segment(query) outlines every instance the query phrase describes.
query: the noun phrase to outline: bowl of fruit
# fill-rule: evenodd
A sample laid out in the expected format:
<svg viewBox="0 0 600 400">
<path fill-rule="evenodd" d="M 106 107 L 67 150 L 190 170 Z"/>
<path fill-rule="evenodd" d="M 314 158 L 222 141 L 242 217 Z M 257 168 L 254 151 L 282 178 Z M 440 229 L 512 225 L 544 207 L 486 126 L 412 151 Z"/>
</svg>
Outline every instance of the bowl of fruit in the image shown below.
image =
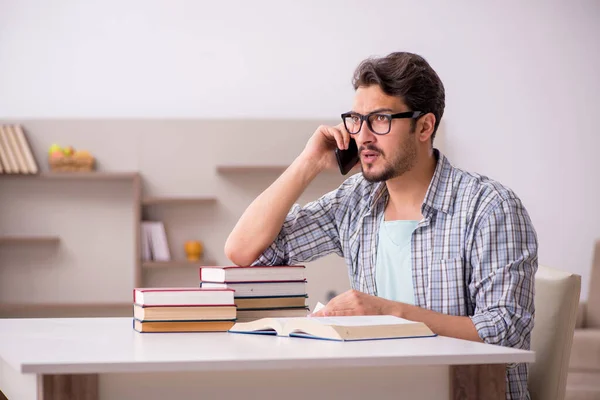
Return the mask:
<svg viewBox="0 0 600 400">
<path fill-rule="evenodd" d="M 85 150 L 77 150 L 70 146 L 62 147 L 57 144 L 52 144 L 48 152 L 48 159 L 50 170 L 54 172 L 89 172 L 95 170 L 95 159 L 89 151 Z"/>
</svg>

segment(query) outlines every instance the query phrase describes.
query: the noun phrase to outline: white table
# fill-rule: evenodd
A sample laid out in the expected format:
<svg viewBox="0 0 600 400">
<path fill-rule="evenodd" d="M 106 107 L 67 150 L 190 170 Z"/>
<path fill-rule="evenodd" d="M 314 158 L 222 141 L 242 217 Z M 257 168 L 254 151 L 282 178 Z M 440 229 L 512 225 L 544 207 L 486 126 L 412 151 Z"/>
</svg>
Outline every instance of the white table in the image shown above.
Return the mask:
<svg viewBox="0 0 600 400">
<path fill-rule="evenodd" d="M 306 339 L 225 333 L 191 333 L 141 334 L 133 331 L 131 318 L 68 318 L 64 319 L 0 319 L 0 388 L 9 400 L 132 399 L 157 400 L 229 398 L 250 399 L 318 399 L 322 398 L 373 399 L 399 398 L 440 399 L 477 397 L 485 390 L 485 399 L 503 398 L 505 363 L 534 362 L 535 353 L 443 337 L 353 342 L 338 342 Z"/>
</svg>

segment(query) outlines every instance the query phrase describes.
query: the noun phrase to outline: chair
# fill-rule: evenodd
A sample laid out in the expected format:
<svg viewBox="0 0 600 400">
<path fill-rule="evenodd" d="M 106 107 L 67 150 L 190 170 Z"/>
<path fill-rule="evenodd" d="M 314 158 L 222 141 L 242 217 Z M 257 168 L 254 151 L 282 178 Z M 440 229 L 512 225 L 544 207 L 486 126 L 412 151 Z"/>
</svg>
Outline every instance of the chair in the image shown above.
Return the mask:
<svg viewBox="0 0 600 400">
<path fill-rule="evenodd" d="M 591 270 L 588 300 L 580 303 L 570 359 L 566 399 L 571 400 L 589 400 L 600 399 L 600 239 L 595 244 L 594 256 Z"/>
<path fill-rule="evenodd" d="M 531 348 L 536 354 L 535 363 L 529 365 L 529 390 L 532 400 L 563 400 L 565 396 L 569 359 L 576 320 L 581 287 L 581 276 L 544 266 L 538 266 L 538 270 L 535 276 L 535 322 L 531 338 Z"/>
</svg>

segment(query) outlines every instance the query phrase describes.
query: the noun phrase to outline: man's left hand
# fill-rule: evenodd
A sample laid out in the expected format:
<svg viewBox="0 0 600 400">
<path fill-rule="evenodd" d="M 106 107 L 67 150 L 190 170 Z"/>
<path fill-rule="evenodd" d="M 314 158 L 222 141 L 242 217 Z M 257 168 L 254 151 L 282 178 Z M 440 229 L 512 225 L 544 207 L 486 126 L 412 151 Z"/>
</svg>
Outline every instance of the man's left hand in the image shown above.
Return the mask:
<svg viewBox="0 0 600 400">
<path fill-rule="evenodd" d="M 386 299 L 370 295 L 354 290 L 349 290 L 337 296 L 328 302 L 326 306 L 317 312 L 310 315 L 317 317 L 331 316 L 369 315 L 393 315 L 393 306 L 401 304 Z"/>
</svg>

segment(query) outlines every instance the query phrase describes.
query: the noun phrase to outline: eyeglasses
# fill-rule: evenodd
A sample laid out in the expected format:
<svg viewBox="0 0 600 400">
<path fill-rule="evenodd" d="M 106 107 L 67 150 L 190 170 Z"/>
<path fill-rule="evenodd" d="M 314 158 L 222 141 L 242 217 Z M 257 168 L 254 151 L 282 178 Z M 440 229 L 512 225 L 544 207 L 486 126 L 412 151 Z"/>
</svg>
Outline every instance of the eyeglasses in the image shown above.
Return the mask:
<svg viewBox="0 0 600 400">
<path fill-rule="evenodd" d="M 377 113 L 372 113 L 365 115 L 353 112 L 348 112 L 341 115 L 343 121 L 346 129 L 350 134 L 355 134 L 359 133 L 362 127 L 363 121 L 366 121 L 369 129 L 374 133 L 380 135 L 384 135 L 390 132 L 392 119 L 402 119 L 411 118 L 409 119 L 417 118 L 426 114 L 420 111 L 408 111 L 410 112 L 405 112 L 393 114 Z"/>
</svg>

